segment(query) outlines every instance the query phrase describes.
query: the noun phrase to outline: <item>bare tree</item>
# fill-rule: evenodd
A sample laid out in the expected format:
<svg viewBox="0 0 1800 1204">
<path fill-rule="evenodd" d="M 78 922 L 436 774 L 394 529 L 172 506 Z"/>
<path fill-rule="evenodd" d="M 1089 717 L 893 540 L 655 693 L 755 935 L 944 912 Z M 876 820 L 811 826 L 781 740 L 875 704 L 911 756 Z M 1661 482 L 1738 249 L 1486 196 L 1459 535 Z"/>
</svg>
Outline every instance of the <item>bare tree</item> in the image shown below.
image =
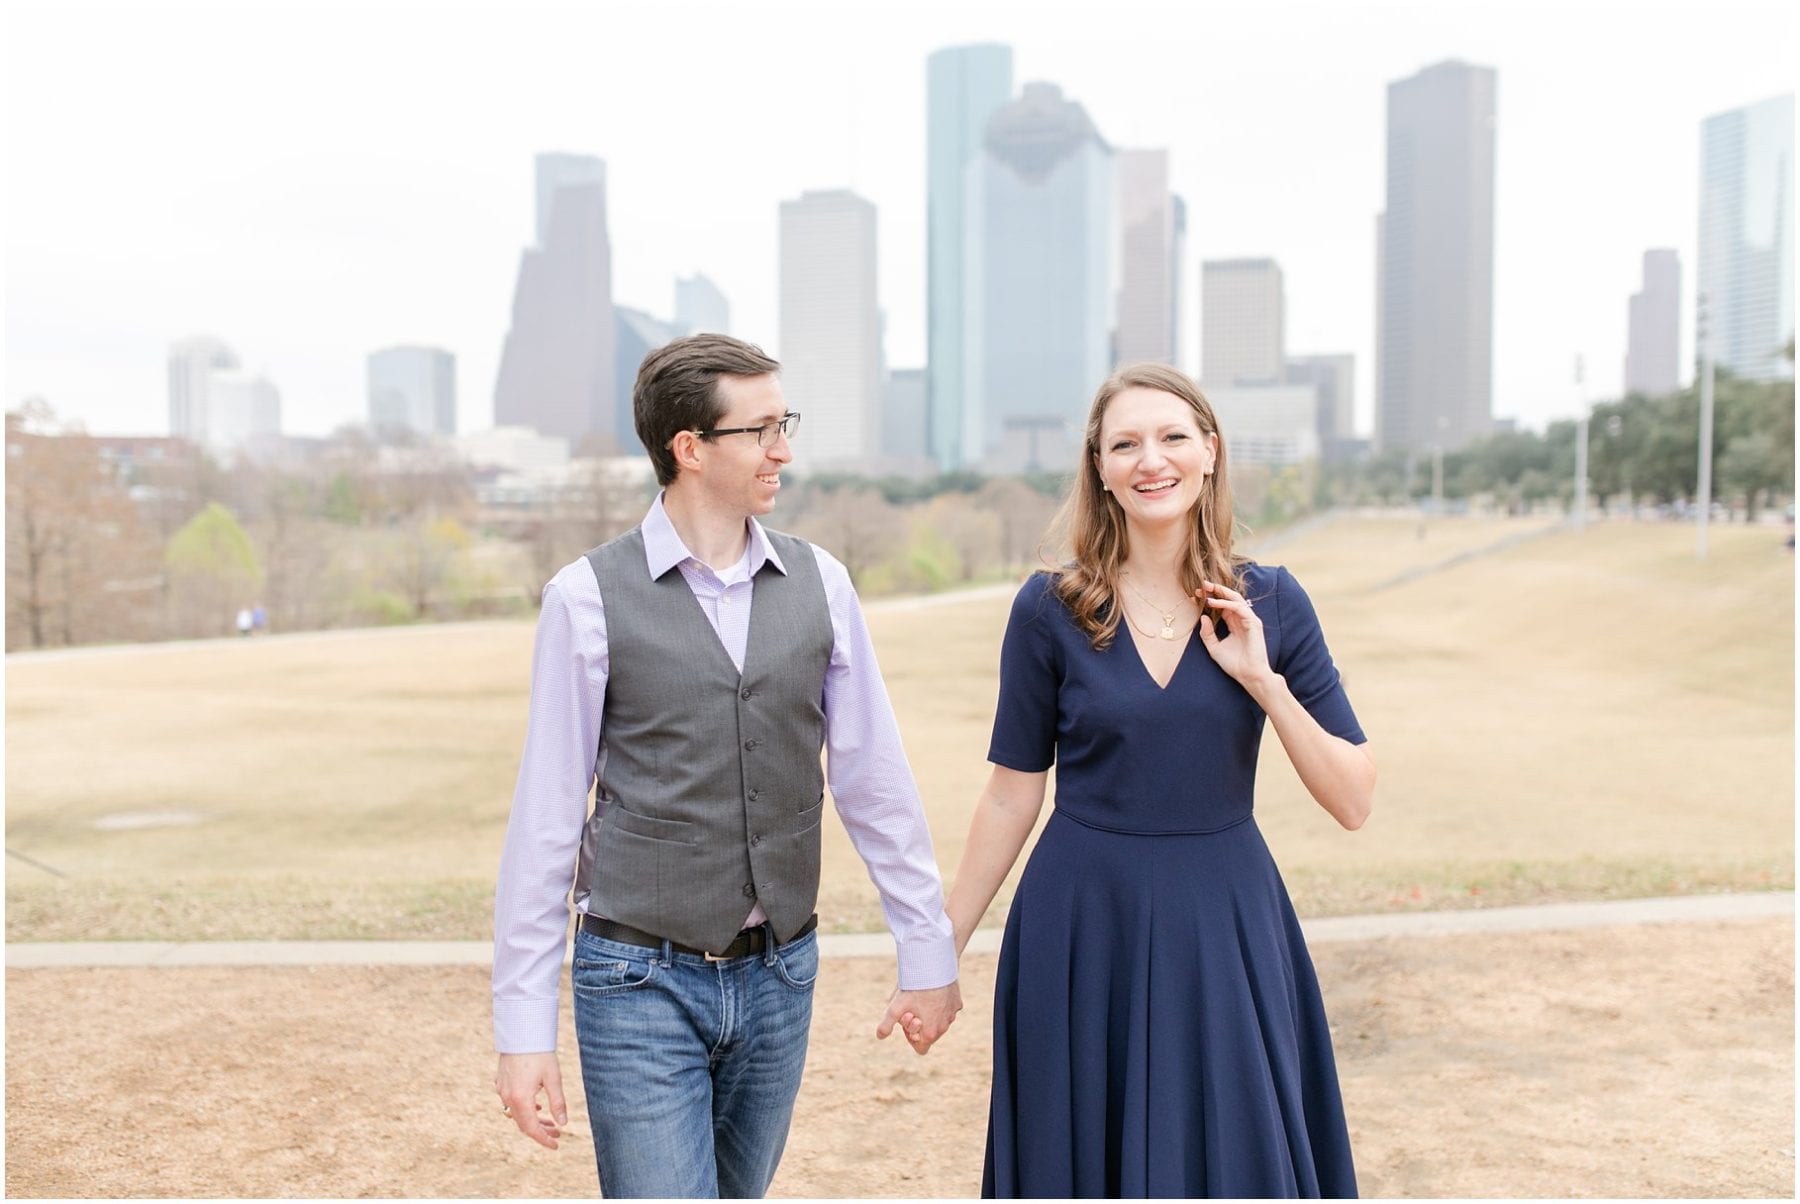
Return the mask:
<svg viewBox="0 0 1800 1204">
<path fill-rule="evenodd" d="M 975 495 L 977 506 L 995 517 L 999 524 L 999 551 L 1002 564 L 1008 569 L 1039 565 L 1042 558 L 1039 550 L 1059 502 L 1014 478 L 995 478 L 985 483 Z"/>
<path fill-rule="evenodd" d="M 899 545 L 905 534 L 904 518 L 899 510 L 874 490 L 866 487 L 844 488 L 813 496 L 807 509 L 794 521 L 794 531 L 829 551 L 843 563 L 854 585 L 871 568 L 889 556 Z"/>
<path fill-rule="evenodd" d="M 560 490 L 550 491 L 534 504 L 519 533 L 529 552 L 528 561 L 533 578 L 527 585 L 534 600 L 557 571 L 591 548 L 615 538 L 637 523 L 650 503 L 648 487 L 620 467 L 616 461 L 592 458 L 573 461 L 568 484 Z"/>
<path fill-rule="evenodd" d="M 1002 562 L 1002 521 L 996 514 L 978 509 L 976 500 L 969 495 L 951 492 L 932 498 L 918 514 L 916 520 L 938 534 L 955 550 L 957 561 L 956 579 L 965 582 L 994 571 Z"/>
<path fill-rule="evenodd" d="M 40 399 L 33 399 L 7 417 L 6 517 L 7 521 L 7 648 L 40 647 L 108 639 L 142 638 L 145 609 L 132 595 L 155 587 L 154 550 L 126 493 L 88 435 L 60 428 L 51 409 Z"/>
</svg>

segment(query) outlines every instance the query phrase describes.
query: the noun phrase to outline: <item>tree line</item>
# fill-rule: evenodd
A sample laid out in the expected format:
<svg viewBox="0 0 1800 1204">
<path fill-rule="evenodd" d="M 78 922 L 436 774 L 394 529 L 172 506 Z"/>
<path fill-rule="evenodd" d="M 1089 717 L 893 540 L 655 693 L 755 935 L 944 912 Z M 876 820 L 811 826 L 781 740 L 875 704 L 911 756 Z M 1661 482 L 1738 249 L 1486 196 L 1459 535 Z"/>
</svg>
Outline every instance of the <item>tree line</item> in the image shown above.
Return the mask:
<svg viewBox="0 0 1800 1204">
<path fill-rule="evenodd" d="M 1696 386 L 1656 398 L 1637 394 L 1596 404 L 1590 420 L 1588 473 L 1591 502 L 1602 511 L 1615 504 L 1632 508 L 1677 508 L 1693 502 L 1698 491 L 1700 397 Z M 1795 393 L 1793 381 L 1762 382 L 1740 379 L 1720 370 L 1715 383 L 1712 496 L 1752 522 L 1766 508 L 1792 498 L 1794 490 Z M 1502 431 L 1443 455 L 1442 488 L 1445 499 L 1492 506 L 1516 514 L 1547 504 L 1569 506 L 1574 492 L 1578 422 L 1561 419 L 1542 432 Z M 1357 462 L 1329 466 L 1322 474 L 1313 504 L 1401 504 L 1431 496 L 1433 467 L 1429 456 L 1387 452 Z"/>
<path fill-rule="evenodd" d="M 574 460 L 563 486 L 511 503 L 479 500 L 488 472 L 472 468 L 436 444 L 381 441 L 350 427 L 301 456 L 224 464 L 185 441 L 102 439 L 63 424 L 36 399 L 7 414 L 7 650 L 230 634 L 239 608 L 262 606 L 273 631 L 529 614 L 545 581 L 582 552 L 636 524 L 655 492 L 652 482 L 610 471 L 605 460 Z M 923 480 L 797 474 L 783 496 L 778 525 L 833 552 L 863 594 L 916 593 L 1011 577 L 1064 556 L 1049 526 L 1070 479 L 1053 473 L 1001 479 L 957 472 Z M 1699 396 L 1691 389 L 1661 397 L 1631 396 L 1595 406 L 1589 430 L 1589 488 L 1595 506 L 1678 507 L 1696 494 Z M 1713 495 L 1747 518 L 1794 495 L 1794 383 L 1751 382 L 1720 374 L 1716 391 Z M 1333 505 L 1408 504 L 1432 493 L 1432 461 L 1392 451 L 1342 465 L 1231 466 L 1237 516 L 1249 528 L 1266 530 Z M 1450 501 L 1516 512 L 1571 503 L 1577 424 L 1561 420 L 1542 432 L 1502 431 L 1442 456 L 1443 494 Z"/>
</svg>

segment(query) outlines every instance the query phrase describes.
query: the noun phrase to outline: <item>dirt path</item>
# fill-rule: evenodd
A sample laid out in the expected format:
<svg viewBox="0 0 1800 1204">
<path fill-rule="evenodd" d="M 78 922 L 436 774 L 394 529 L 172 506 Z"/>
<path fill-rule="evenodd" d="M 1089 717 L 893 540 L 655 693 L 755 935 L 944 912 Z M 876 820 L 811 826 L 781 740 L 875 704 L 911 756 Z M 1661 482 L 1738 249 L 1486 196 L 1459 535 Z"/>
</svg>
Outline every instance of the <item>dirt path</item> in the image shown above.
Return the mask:
<svg viewBox="0 0 1800 1204">
<path fill-rule="evenodd" d="M 1782 919 L 1567 932 L 1384 940 L 1321 945 L 1315 953 L 1334 1025 L 1363 1194 L 1394 1196 L 1792 1196 L 1793 1186 L 1793 924 Z M 477 966 L 15 970 L 7 971 L 7 1194 L 15 1196 L 593 1196 L 591 1149 L 576 1139 L 554 1154 L 526 1143 L 500 1118 L 491 1094 L 485 971 Z M 968 1196 L 977 1191 L 984 1134 L 993 957 L 970 958 L 964 990 L 972 1005 L 946 1043 L 927 1059 L 870 1037 L 890 969 L 875 960 L 830 960 L 821 977 L 808 1073 L 775 1195 Z M 586 1128 L 572 1058 L 565 1058 L 576 1122 Z"/>
</svg>

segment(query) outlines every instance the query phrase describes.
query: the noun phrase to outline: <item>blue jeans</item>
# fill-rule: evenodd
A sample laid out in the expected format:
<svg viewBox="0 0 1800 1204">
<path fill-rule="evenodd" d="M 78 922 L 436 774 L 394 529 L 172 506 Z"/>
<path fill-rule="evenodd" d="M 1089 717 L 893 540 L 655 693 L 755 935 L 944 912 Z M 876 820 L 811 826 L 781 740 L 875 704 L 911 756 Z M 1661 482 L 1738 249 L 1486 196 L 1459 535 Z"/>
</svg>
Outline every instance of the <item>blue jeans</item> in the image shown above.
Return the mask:
<svg viewBox="0 0 1800 1204">
<path fill-rule="evenodd" d="M 769 1187 L 784 1147 L 805 1060 L 818 955 L 816 932 L 758 955 L 714 963 L 693 955 L 604 940 L 578 929 L 572 971 L 575 1021 L 601 1190 L 605 1197 L 760 1198 Z"/>
</svg>

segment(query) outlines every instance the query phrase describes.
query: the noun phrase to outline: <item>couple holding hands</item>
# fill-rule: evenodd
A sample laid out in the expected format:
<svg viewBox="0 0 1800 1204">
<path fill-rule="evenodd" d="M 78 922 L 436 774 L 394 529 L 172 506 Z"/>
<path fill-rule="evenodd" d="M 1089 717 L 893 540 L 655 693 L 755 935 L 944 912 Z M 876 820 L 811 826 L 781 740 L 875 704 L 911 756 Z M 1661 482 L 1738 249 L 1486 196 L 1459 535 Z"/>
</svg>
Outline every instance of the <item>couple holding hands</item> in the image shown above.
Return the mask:
<svg viewBox="0 0 1800 1204">
<path fill-rule="evenodd" d="M 957 959 L 1035 827 L 1056 764 L 1056 804 L 1022 875 L 1005 927 L 994 1005 L 993 1069 L 984 1197 L 1354 1197 L 1354 1171 L 1323 1004 L 1297 919 L 1251 813 L 1257 752 L 1268 721 L 1309 792 L 1344 828 L 1358 828 L 1370 811 L 1376 770 L 1305 593 L 1289 573 L 1235 556 L 1225 449 L 1211 407 L 1189 377 L 1163 364 L 1128 365 L 1099 387 L 1063 520 L 1072 560 L 1022 585 L 1002 643 L 990 770 L 948 902 L 867 628 L 845 568 L 822 549 L 757 522 L 773 509 L 799 417 L 786 410 L 774 359 L 728 336 L 703 333 L 652 350 L 636 377 L 633 417 L 663 490 L 638 527 L 564 567 L 545 588 L 533 659 L 529 725 L 497 885 L 493 1004 L 500 1105 L 525 1134 L 554 1149 L 568 1119 L 555 1043 L 570 890 L 578 918 L 571 972 L 579 1058 L 605 1197 L 761 1197 L 775 1174 L 801 1079 L 818 964 L 816 907 L 824 787 L 877 888 L 897 946 L 898 986 L 879 1025 L 926 1053 L 961 1011 Z"/>
</svg>

